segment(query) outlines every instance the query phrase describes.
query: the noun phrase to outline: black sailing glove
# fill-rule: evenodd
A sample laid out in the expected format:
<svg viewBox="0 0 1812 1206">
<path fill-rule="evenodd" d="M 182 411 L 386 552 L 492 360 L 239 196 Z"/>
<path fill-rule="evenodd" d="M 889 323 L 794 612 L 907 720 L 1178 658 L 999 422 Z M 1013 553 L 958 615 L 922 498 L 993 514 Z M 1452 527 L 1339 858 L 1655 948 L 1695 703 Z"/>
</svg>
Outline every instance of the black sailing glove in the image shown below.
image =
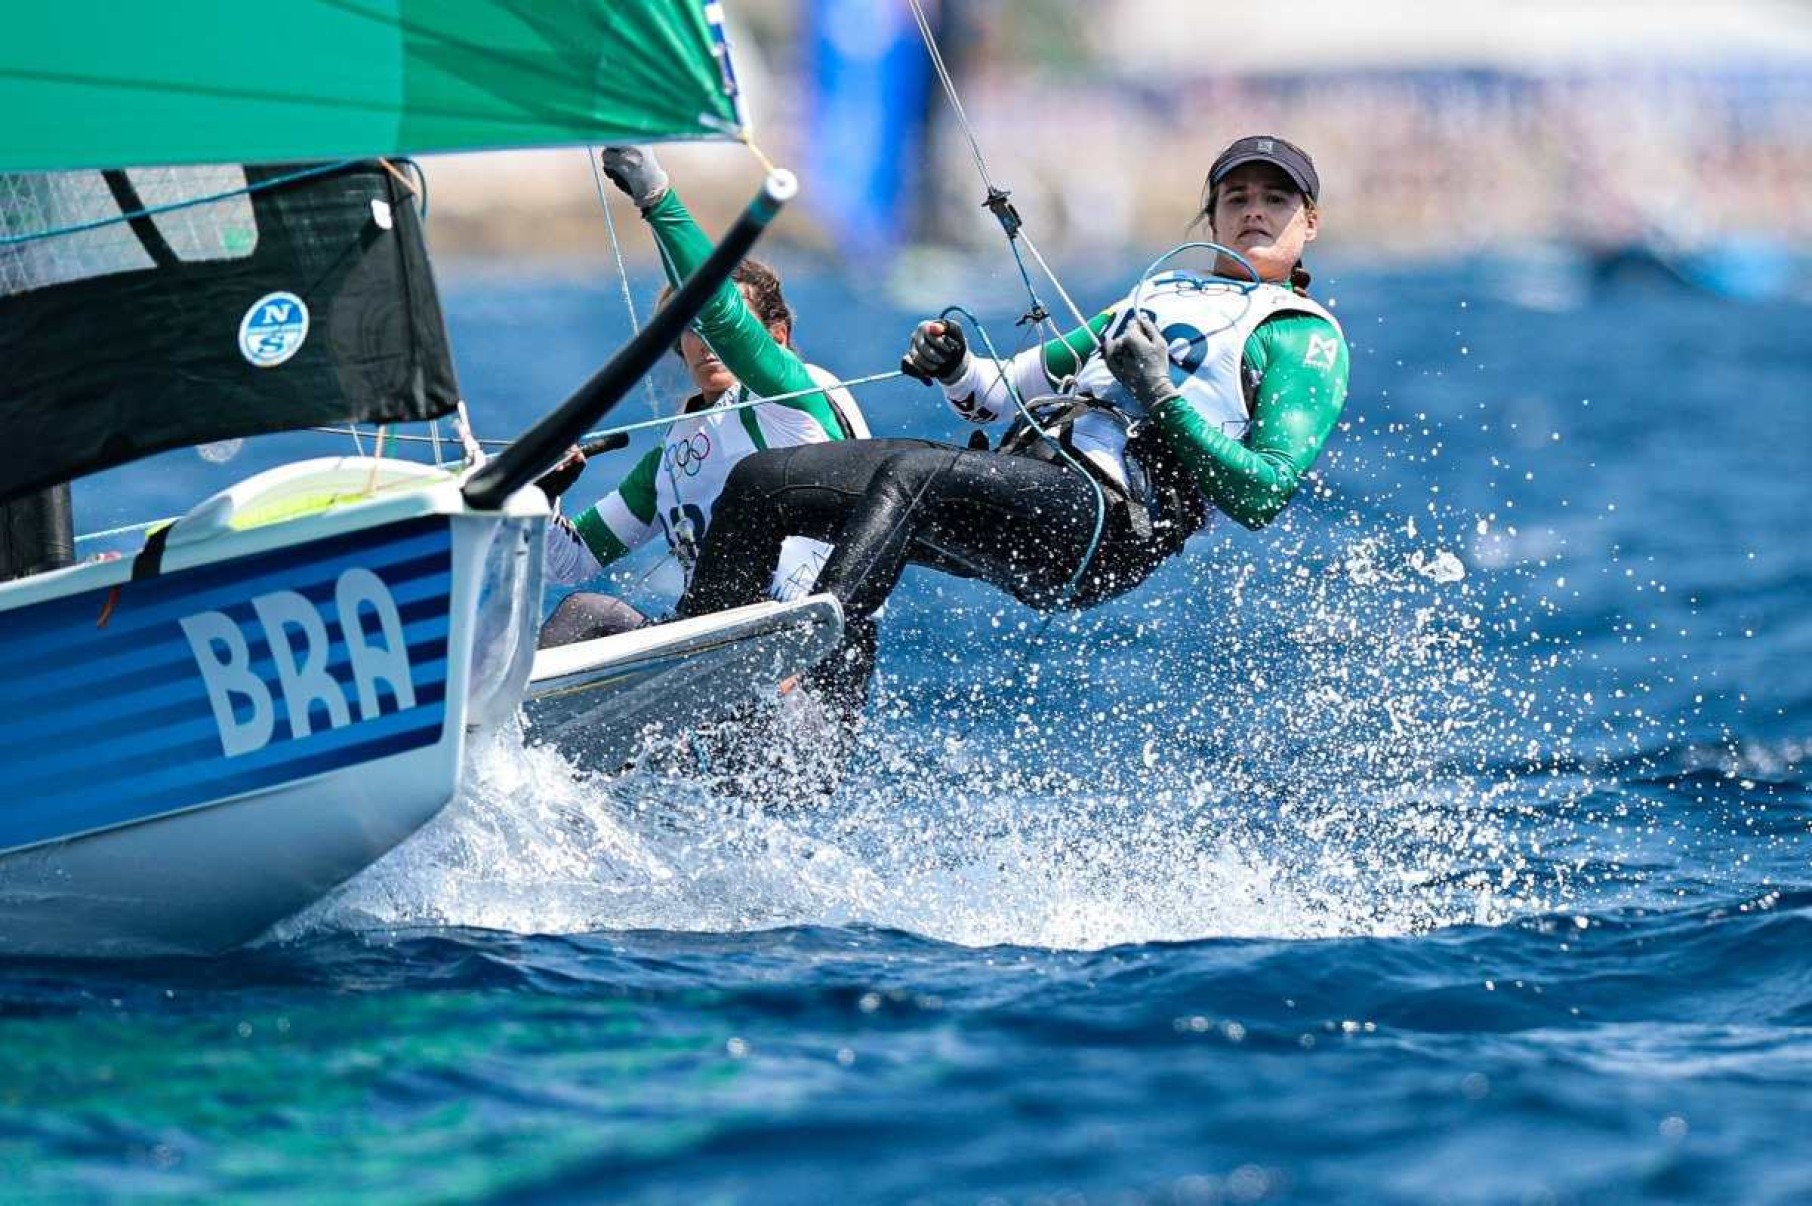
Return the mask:
<svg viewBox="0 0 1812 1206">
<path fill-rule="evenodd" d="M 645 146 L 607 146 L 600 152 L 600 165 L 606 176 L 644 212 L 665 195 L 670 186 L 669 177 L 656 158 L 652 149 Z"/>
<path fill-rule="evenodd" d="M 907 351 L 901 359 L 901 372 L 928 384 L 934 379 L 951 386 L 962 378 L 968 367 L 970 358 L 963 329 L 957 323 L 938 320 L 928 320 L 919 324 L 914 331 Z"/>
<path fill-rule="evenodd" d="M 1141 403 L 1147 413 L 1152 413 L 1160 403 L 1178 396 L 1180 391 L 1172 379 L 1168 345 L 1152 321 L 1140 314 L 1126 327 L 1121 335 L 1108 339 L 1103 346 L 1104 358 L 1115 379 Z"/>
<path fill-rule="evenodd" d="M 587 463 L 586 455 L 576 446 L 571 448 L 555 466 L 537 480 L 535 484 L 541 489 L 552 505 L 579 479 Z"/>
</svg>

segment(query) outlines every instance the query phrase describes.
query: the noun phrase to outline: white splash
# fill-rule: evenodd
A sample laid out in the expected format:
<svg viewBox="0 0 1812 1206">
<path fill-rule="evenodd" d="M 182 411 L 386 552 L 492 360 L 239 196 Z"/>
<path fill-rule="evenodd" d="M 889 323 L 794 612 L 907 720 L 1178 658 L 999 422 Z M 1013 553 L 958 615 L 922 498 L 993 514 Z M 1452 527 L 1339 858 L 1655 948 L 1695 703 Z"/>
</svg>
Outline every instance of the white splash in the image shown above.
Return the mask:
<svg viewBox="0 0 1812 1206">
<path fill-rule="evenodd" d="M 824 765 L 765 756 L 743 782 L 704 779 L 677 758 L 614 778 L 585 774 L 514 733 L 473 754 L 468 790 L 434 824 L 285 931 L 462 925 L 535 934 L 654 929 L 721 932 L 805 925 L 873 925 L 974 947 L 1004 944 L 1076 949 L 1218 937 L 1314 938 L 1415 932 L 1449 924 L 1494 922 L 1554 903 L 1531 885 L 1521 840 L 1494 803 L 1507 786 L 1485 768 L 1523 718 L 1480 643 L 1484 609 L 1468 585 L 1370 537 L 1280 569 L 1218 566 L 1171 591 L 1168 606 L 1103 620 L 1024 664 L 1011 691 L 979 692 L 973 667 L 959 668 L 942 697 L 882 700 L 841 787 L 823 799 Z M 979 707 L 1020 721 L 1015 731 L 979 740 L 941 718 L 967 717 Z M 1179 623 L 1238 613 L 1245 622 L 1213 640 L 1171 643 Z M 802 732 L 763 750 L 818 748 L 817 734 Z M 1289 608 L 1251 607 L 1252 599 L 1290 598 Z"/>
</svg>

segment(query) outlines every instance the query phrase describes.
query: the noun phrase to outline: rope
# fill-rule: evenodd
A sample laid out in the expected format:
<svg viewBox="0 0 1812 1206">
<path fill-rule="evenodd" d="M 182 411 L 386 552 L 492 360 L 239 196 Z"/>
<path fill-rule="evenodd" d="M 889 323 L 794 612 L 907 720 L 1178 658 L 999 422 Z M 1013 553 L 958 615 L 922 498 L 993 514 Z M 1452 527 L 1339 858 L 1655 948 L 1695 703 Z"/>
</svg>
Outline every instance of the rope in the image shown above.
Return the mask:
<svg viewBox="0 0 1812 1206">
<path fill-rule="evenodd" d="M 860 377 L 832 381 L 811 388 L 714 406 L 710 410 L 716 412 L 736 411 L 840 388 L 850 389 L 900 378 L 904 375 L 899 369 Z M 670 425 L 706 412 L 695 411 L 689 414 L 673 414 L 587 433 L 578 442 L 587 443 L 613 434 L 623 434 Z M 356 425 L 317 425 L 302 429 L 317 433 L 352 437 L 363 456 L 362 433 Z M 431 444 L 437 451 L 442 443 L 437 429 L 427 436 L 386 430 L 384 438 L 389 443 L 401 442 Z M 514 441 L 503 439 L 475 439 L 471 442 L 481 448 L 507 448 Z"/>
<path fill-rule="evenodd" d="M 587 155 L 605 222 L 617 272 L 623 301 L 632 326 L 632 333 L 640 334 L 639 316 L 633 298 L 627 267 L 604 180 L 596 147 L 588 148 Z M 660 405 L 651 376 L 644 374 L 643 381 L 651 415 L 660 413 Z"/>
<path fill-rule="evenodd" d="M 380 466 L 374 463 L 371 476 L 363 489 L 336 493 L 332 497 L 332 502 L 373 497 L 389 493 L 405 493 L 419 488 L 420 483 L 412 478 L 379 484 L 376 479 Z M 178 522 L 185 517 L 180 515 L 161 518 L 78 535 L 74 538 L 77 545 L 110 538 L 148 531 Z"/>
<path fill-rule="evenodd" d="M 581 438 L 581 443 L 616 434 L 626 434 L 642 430 L 669 425 L 704 414 L 736 411 L 825 392 L 837 388 L 852 388 L 899 378 L 904 375 L 900 369 L 844 380 L 838 380 L 804 389 L 731 403 L 721 403 L 702 411 L 669 415 L 590 432 Z"/>
<path fill-rule="evenodd" d="M 317 425 L 301 429 L 317 433 L 351 437 L 359 451 L 359 455 L 364 456 L 361 440 L 362 433 L 357 426 L 348 424 L 343 426 Z M 399 432 L 386 432 L 385 437 L 386 443 L 428 443 L 438 449 L 442 441 L 437 429 L 430 434 L 421 435 Z M 482 445 L 500 447 L 507 446 L 511 441 L 491 439 L 476 441 Z"/>
<path fill-rule="evenodd" d="M 639 332 L 639 323 L 633 301 L 625 262 L 597 157 L 593 154 L 591 160 L 594 179 L 604 213 L 624 299 L 634 329 Z M 662 416 L 651 376 L 645 375 L 643 379 L 652 419 L 588 433 L 578 442 L 588 443 L 606 436 L 668 426 L 696 415 L 680 414 Z M 849 388 L 899 377 L 903 374 L 897 370 L 818 387 L 734 403 L 720 404 L 710 409 L 721 411 L 735 411 L 821 392 L 833 388 Z M 741 140 L 770 176 L 777 171 L 777 166 L 745 127 Z M 653 564 L 630 588 L 630 594 L 639 590 L 666 561 L 677 557 L 670 544 L 669 552 Z M 665 249 L 657 246 L 665 262 Z M 673 466 L 668 464 L 669 475 L 673 475 Z"/>
<path fill-rule="evenodd" d="M 381 158 L 377 161 L 400 181 L 417 204 L 420 219 L 425 222 L 429 212 L 429 195 L 427 179 L 419 164 L 411 158 L 400 157 L 395 160 Z"/>
<path fill-rule="evenodd" d="M 381 459 L 385 454 L 385 450 L 387 430 L 386 426 L 379 425 L 374 441 L 374 454 L 365 490 L 366 495 L 376 491 L 378 477 L 381 466 Z"/>
<path fill-rule="evenodd" d="M 765 170 L 770 176 L 779 170 L 773 160 L 769 158 L 754 139 L 751 133 L 745 129 L 742 140 Z"/>
<path fill-rule="evenodd" d="M 1008 190 L 998 188 L 991 175 L 977 135 L 965 109 L 920 0 L 908 0 L 931 62 L 971 149 L 976 167 L 989 196 L 985 204 L 1001 224 L 1033 306 L 1026 317 L 1035 325 L 1049 321 L 1049 315 L 1037 293 L 1017 247 L 1021 240 L 1077 321 L 1100 350 L 1102 341 L 1023 228 L 1023 222 L 1010 202 Z M 1060 607 L 1066 607 L 1098 549 L 1105 524 L 1106 497 L 1097 479 L 1033 418 L 987 333 L 973 314 L 965 308 L 954 304 L 943 311 L 940 318 L 960 313 L 977 330 L 1022 419 L 1089 483 L 1096 497 L 1096 520 L 1086 552 L 1060 594 Z M 1054 611 L 1039 630 L 1039 637 L 1051 621 Z"/>
<path fill-rule="evenodd" d="M 1145 287 L 1161 265 L 1183 252 L 1194 249 L 1210 250 L 1233 259 L 1253 278 L 1250 284 L 1239 284 L 1242 291 L 1249 293 L 1263 283 L 1262 278 L 1254 266 L 1237 250 L 1212 241 L 1190 241 L 1175 246 L 1152 261 L 1140 276 L 1132 297 L 1132 309 L 1136 312 L 1141 306 Z"/>
<path fill-rule="evenodd" d="M 476 437 L 471 425 L 469 413 L 465 402 L 462 398 L 457 404 L 454 420 L 454 431 L 461 444 L 465 460 L 474 469 L 481 467 L 487 459 L 483 446 Z"/>
<path fill-rule="evenodd" d="M 1024 320 L 1037 326 L 1049 320 L 1049 314 L 1038 295 L 1018 249 L 1018 243 L 1022 238 L 1035 260 L 1079 325 L 1088 328 L 1088 320 L 1076 305 L 1048 263 L 1023 230 L 1023 222 L 1009 200 L 1010 191 L 998 187 L 991 176 L 975 130 L 968 117 L 920 0 L 908 0 L 931 61 L 969 145 L 979 174 L 989 195 L 983 205 L 992 211 L 1002 226 L 1032 303 Z M 1089 336 L 1101 348 L 1100 338 L 1090 328 Z"/>
<path fill-rule="evenodd" d="M 422 198 L 422 189 L 408 176 L 399 169 L 387 158 L 380 157 L 377 161 L 412 197 L 418 200 Z"/>
<path fill-rule="evenodd" d="M 1075 591 L 1099 547 L 1104 530 L 1107 505 L 1105 493 L 1094 474 L 1090 472 L 1038 423 L 1030 411 L 986 331 L 972 312 L 959 305 L 950 305 L 940 315 L 941 320 L 958 313 L 967 319 L 980 337 L 1021 417 L 1072 468 L 1088 482 L 1095 496 L 1096 506 L 1095 522 L 1088 545 L 1082 558 L 1060 592 L 1058 608 L 1067 608 Z M 1040 638 L 1056 613 L 1054 609 L 1046 618 L 1035 637 Z"/>
<path fill-rule="evenodd" d="M 929 21 L 919 0 L 910 0 L 910 6 L 935 70 L 951 103 L 960 125 L 969 142 L 978 172 L 990 193 L 999 192 L 990 176 L 978 139 L 967 115 L 937 44 Z"/>
<path fill-rule="evenodd" d="M 1060 591 L 1056 607 L 1047 614 L 1031 638 L 1033 643 L 1040 642 L 1059 611 L 1068 608 L 1077 587 L 1099 549 L 1105 526 L 1107 503 L 1105 492 L 1093 475 L 1036 421 L 1007 370 L 1007 363 L 1000 355 L 986 329 L 973 313 L 960 305 L 950 305 L 939 314 L 940 319 L 946 321 L 953 315 L 961 315 L 974 328 L 1023 420 L 1092 488 L 1096 505 L 1094 522 L 1089 541 L 1082 557 Z M 895 520 L 882 544 L 886 544 L 904 523 L 909 521 L 926 491 L 949 467 L 948 463 L 928 480 Z M 899 370 L 845 383 L 855 384 L 901 376 Z M 873 571 L 873 565 L 864 568 L 858 577 L 864 577 Z M 965 737 L 974 722 L 972 718 L 963 731 Z M 955 450 L 951 459 L 953 465 L 961 450 Z"/>
<path fill-rule="evenodd" d="M 166 517 L 75 536 L 75 543 L 79 545 L 88 542 L 150 530 L 175 521 L 178 517 Z"/>
<path fill-rule="evenodd" d="M 243 195 L 250 195 L 342 169 L 356 160 L 345 160 L 334 163 L 314 166 L 268 180 L 221 192 L 144 208 L 107 217 L 24 234 L 0 237 L 0 247 L 19 245 L 45 239 L 67 236 L 176 211 L 215 203 Z"/>
<path fill-rule="evenodd" d="M 1044 259 L 1029 236 L 1021 232 L 1021 238 L 1079 325 L 1086 330 L 1098 349 L 1104 347 L 1101 340 L 1070 296 L 1055 273 Z"/>
<path fill-rule="evenodd" d="M 1104 490 L 1094 476 L 1036 421 L 1006 369 L 1006 364 L 1000 356 L 985 328 L 973 314 L 960 305 L 950 305 L 940 315 L 941 320 L 958 313 L 966 318 L 977 333 L 1024 421 L 1069 465 L 1091 486 L 1096 502 L 1095 521 L 1088 545 L 1077 566 L 1063 586 L 1056 606 L 1047 612 L 1025 643 L 1008 642 L 1006 655 L 1010 662 L 1020 663 L 1018 670 L 1008 667 L 1008 681 L 1015 682 L 1022 678 L 1033 648 L 1042 644 L 1046 633 L 1061 611 L 1067 609 L 1077 587 L 1099 548 L 1105 525 L 1107 504 Z M 958 741 L 967 742 L 981 718 L 980 711 L 971 709 L 965 712 L 956 734 Z M 895 524 L 904 523 L 910 512 L 909 508 Z"/>
</svg>

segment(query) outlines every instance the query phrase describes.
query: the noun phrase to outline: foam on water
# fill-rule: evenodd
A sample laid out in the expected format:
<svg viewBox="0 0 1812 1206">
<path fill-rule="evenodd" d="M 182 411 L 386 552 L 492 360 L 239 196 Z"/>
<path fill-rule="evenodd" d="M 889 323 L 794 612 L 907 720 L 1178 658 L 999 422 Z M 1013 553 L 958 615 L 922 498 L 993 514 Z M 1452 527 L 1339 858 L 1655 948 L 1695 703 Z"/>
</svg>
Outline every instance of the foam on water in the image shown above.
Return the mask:
<svg viewBox="0 0 1812 1206">
<path fill-rule="evenodd" d="M 805 804 L 824 768 L 771 759 L 751 784 L 647 767 L 613 779 L 585 773 L 514 732 L 473 753 L 468 792 L 426 831 L 285 931 L 450 924 L 539 934 L 639 929 L 730 931 L 797 925 L 870 925 L 962 944 L 1084 948 L 1225 936 L 1306 938 L 1409 933 L 1455 923 L 1493 923 L 1565 900 L 1565 870 L 1534 862 L 1504 800 L 1540 722 L 1553 749 L 1556 702 L 1504 670 L 1501 608 L 1439 533 L 1359 534 L 1340 525 L 1257 562 L 1198 555 L 1156 581 L 1147 597 L 1059 623 L 1036 648 L 1009 630 L 1028 614 L 970 586 L 956 605 L 928 578 L 886 626 L 912 658 L 881 694 L 842 784 L 828 800 Z M 823 747 L 806 713 L 781 749 Z M 961 654 L 977 627 L 1000 655 L 966 663 Z M 1558 798 L 1589 791 L 1589 782 L 1554 788 Z"/>
</svg>

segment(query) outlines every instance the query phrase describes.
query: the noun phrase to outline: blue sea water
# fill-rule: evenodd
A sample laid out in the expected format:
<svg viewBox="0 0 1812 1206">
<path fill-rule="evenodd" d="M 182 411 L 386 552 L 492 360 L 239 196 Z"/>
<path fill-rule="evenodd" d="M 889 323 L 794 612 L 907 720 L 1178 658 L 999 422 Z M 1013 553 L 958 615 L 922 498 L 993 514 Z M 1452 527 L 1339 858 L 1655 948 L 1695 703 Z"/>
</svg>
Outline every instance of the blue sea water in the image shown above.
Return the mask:
<svg viewBox="0 0 1812 1206">
<path fill-rule="evenodd" d="M 1134 596 L 1038 632 L 1037 617 L 976 585 L 913 573 L 885 614 L 881 686 L 861 748 L 830 799 L 814 800 L 815 762 L 779 760 L 753 793 L 650 768 L 610 781 L 511 742 L 480 754 L 470 795 L 377 868 L 252 950 L 210 961 L 0 963 L 0 1188 L 7 1200 L 1175 1202 L 1812 1202 L 1812 438 L 1812 310 L 1804 301 L 1742 305 L 1677 289 L 1581 295 L 1499 264 L 1394 272 L 1352 262 L 1323 276 L 1353 343 L 1353 398 L 1313 490 L 1267 533 L 1218 526 Z M 507 435 L 577 383 L 626 329 L 613 287 L 465 274 L 445 287 L 463 380 L 485 434 Z M 976 303 L 999 341 L 1016 339 L 1009 277 L 967 282 L 981 297 L 919 299 L 804 267 L 790 282 L 807 351 L 850 376 L 890 367 L 913 314 L 951 299 Z M 235 476 L 322 444 L 280 436 L 213 464 L 186 452 L 100 479 L 79 504 L 84 531 L 181 508 Z M 963 438 L 930 391 L 896 381 L 863 394 L 876 431 Z M 619 584 L 647 602 L 672 589 L 672 567 L 644 557 Z M 578 492 L 610 484 L 603 462 Z"/>
</svg>

